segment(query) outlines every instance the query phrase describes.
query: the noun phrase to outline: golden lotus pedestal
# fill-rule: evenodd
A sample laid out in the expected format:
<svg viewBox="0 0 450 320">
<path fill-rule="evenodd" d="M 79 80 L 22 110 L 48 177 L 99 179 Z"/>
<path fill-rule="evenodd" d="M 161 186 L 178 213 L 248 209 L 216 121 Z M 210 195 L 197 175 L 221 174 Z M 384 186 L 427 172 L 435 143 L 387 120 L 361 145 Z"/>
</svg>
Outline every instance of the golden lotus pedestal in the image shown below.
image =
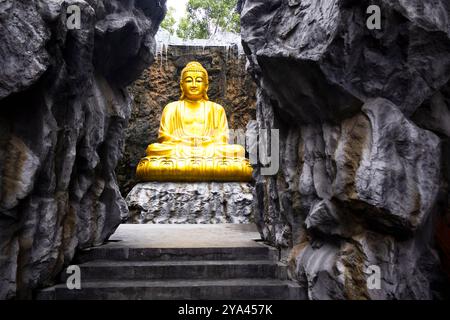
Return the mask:
<svg viewBox="0 0 450 320">
<path fill-rule="evenodd" d="M 141 181 L 156 181 L 179 182 L 207 182 L 211 181 L 232 182 L 248 182 L 252 180 L 252 168 L 248 160 L 243 158 L 219 158 L 221 159 L 200 157 L 180 158 L 175 159 L 167 157 L 146 157 L 141 160 L 137 168 L 137 178 Z"/>
</svg>

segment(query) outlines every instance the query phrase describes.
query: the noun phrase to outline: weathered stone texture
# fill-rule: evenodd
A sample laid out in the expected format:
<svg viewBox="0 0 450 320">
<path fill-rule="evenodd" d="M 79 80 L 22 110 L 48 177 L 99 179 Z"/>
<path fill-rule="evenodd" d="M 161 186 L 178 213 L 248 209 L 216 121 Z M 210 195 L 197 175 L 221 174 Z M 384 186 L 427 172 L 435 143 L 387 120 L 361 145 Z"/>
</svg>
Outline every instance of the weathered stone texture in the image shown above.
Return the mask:
<svg viewBox="0 0 450 320">
<path fill-rule="evenodd" d="M 433 5 L 419 1 L 333 1 L 241 0 L 240 4 L 243 44 L 250 62 L 249 69 L 258 86 L 257 119 L 259 128 L 280 129 L 280 170 L 276 176 L 263 176 L 256 170 L 255 198 L 257 203 L 255 218 L 263 238 L 281 249 L 290 264 L 291 276 L 299 281 L 310 299 L 428 299 L 440 296 L 436 284 L 442 285 L 439 257 L 434 242 L 434 222 L 440 214 L 448 212 L 448 123 L 449 106 L 446 93 L 450 76 L 449 1 L 434 1 Z M 382 30 L 369 30 L 366 26 L 368 5 L 380 5 L 382 18 Z M 367 287 L 374 265 L 381 270 L 381 290 Z"/>
<path fill-rule="evenodd" d="M 155 182 L 138 183 L 128 195 L 126 200 L 130 210 L 128 223 L 153 224 L 163 223 L 172 224 L 213 224 L 222 223 L 245 224 L 253 222 L 253 186 L 248 183 L 225 183 L 217 182 L 185 183 Z"/>
<path fill-rule="evenodd" d="M 154 36 L 165 13 L 165 1 L 89 0 L 56 1 L 52 0 L 5 0 L 0 3 L 0 162 L 0 298 L 29 298 L 33 289 L 51 282 L 72 258 L 76 249 L 102 244 L 127 214 L 126 204 L 119 191 L 114 170 L 122 153 L 123 135 L 131 110 L 131 100 L 125 86 L 134 80 L 154 59 Z M 77 5 L 81 11 L 81 29 L 67 30 L 67 9 L 68 5 Z"/>
</svg>

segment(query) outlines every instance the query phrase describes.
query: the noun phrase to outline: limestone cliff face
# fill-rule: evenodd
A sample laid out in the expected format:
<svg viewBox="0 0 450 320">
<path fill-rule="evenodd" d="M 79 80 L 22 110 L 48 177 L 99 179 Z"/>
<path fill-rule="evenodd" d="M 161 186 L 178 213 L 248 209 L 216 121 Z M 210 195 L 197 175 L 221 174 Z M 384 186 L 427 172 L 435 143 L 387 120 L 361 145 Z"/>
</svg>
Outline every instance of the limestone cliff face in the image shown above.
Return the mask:
<svg viewBox="0 0 450 320">
<path fill-rule="evenodd" d="M 236 48 L 218 47 L 174 46 L 169 47 L 158 55 L 157 60 L 129 89 L 133 96 L 132 111 L 128 127 L 125 132 L 125 146 L 124 155 L 117 168 L 118 181 L 124 197 L 138 182 L 135 178 L 136 167 L 140 159 L 145 156 L 145 151 L 148 145 L 157 141 L 158 133 L 162 111 L 169 102 L 176 101 L 180 98 L 180 88 L 179 83 L 182 69 L 191 61 L 199 61 L 208 70 L 210 83 L 208 94 L 210 100 L 223 105 L 226 111 L 230 129 L 245 129 L 248 122 L 256 118 L 256 86 L 246 71 L 246 57 L 238 54 Z"/>
<path fill-rule="evenodd" d="M 276 176 L 263 176 L 257 171 L 256 193 L 258 226 L 265 240 L 283 249 L 290 264 L 291 274 L 304 287 L 309 299 L 430 299 L 436 293 L 434 285 L 439 282 L 440 264 L 434 241 L 435 220 L 448 211 L 448 153 L 449 123 L 448 83 L 450 78 L 450 2 L 442 0 L 430 6 L 420 1 L 388 1 L 244 0 L 239 3 L 241 14 L 243 44 L 250 61 L 249 69 L 258 86 L 257 119 L 259 128 L 280 129 L 281 168 Z M 372 3 L 381 7 L 382 30 L 366 29 L 367 9 Z M 379 271 L 381 283 L 380 288 L 371 276 Z"/>
<path fill-rule="evenodd" d="M 122 152 L 124 131 L 131 111 L 131 100 L 125 87 L 137 78 L 154 60 L 154 36 L 165 13 L 165 0 L 72 0 L 68 1 L 50 0 L 6 0 L 0 2 L 0 246 L 0 298 L 29 298 L 32 289 L 49 283 L 72 258 L 76 249 L 101 244 L 115 229 L 127 212 L 126 205 L 119 191 L 114 171 Z M 79 6 L 81 20 L 80 29 L 67 30 L 67 8 L 71 5 Z"/>
</svg>

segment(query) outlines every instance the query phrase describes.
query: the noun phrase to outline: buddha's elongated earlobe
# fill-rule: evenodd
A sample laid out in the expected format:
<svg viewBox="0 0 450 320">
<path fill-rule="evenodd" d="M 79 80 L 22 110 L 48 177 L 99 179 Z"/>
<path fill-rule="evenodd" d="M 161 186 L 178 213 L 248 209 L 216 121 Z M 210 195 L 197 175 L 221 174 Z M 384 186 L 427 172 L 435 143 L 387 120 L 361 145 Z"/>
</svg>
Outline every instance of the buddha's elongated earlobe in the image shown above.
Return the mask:
<svg viewBox="0 0 450 320">
<path fill-rule="evenodd" d="M 207 101 L 209 101 L 209 98 L 207 93 L 209 88 L 208 81 L 204 92 L 204 94 L 203 99 Z"/>
<path fill-rule="evenodd" d="M 181 93 L 180 100 L 184 100 L 185 99 L 185 95 L 183 87 L 183 83 L 184 82 L 180 81 L 180 85 Z"/>
</svg>

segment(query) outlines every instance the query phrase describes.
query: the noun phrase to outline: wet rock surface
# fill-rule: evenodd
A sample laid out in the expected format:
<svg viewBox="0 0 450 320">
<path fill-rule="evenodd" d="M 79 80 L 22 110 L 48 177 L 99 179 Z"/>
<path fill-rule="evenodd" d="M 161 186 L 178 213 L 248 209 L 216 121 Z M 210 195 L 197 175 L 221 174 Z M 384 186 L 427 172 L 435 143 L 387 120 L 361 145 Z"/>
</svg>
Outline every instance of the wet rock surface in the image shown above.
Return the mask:
<svg viewBox="0 0 450 320">
<path fill-rule="evenodd" d="M 445 281 L 434 237 L 436 218 L 448 222 L 448 109 L 447 89 L 450 75 L 449 2 L 443 1 L 432 7 L 418 1 L 282 1 L 242 0 L 239 4 L 241 14 L 243 45 L 250 62 L 249 70 L 258 86 L 257 119 L 259 129 L 280 129 L 280 170 L 276 176 L 262 176 L 260 168 L 256 170 L 255 200 L 257 204 L 255 215 L 260 232 L 266 241 L 280 248 L 290 265 L 290 275 L 300 283 L 310 299 L 428 299 L 440 297 Z M 382 26 L 381 30 L 369 30 L 366 26 L 368 6 L 375 4 L 381 8 Z M 371 282 L 378 276 L 379 282 Z"/>
<path fill-rule="evenodd" d="M 54 278 L 72 258 L 76 249 L 99 245 L 112 233 L 128 212 L 126 204 L 119 191 L 114 170 L 121 155 L 124 141 L 123 133 L 131 112 L 131 100 L 125 86 L 132 82 L 154 59 L 154 35 L 165 14 L 165 1 L 87 0 L 60 1 L 40 0 L 7 0 L 0 3 L 0 134 L 0 298 L 30 298 L 32 289 L 52 283 Z M 80 29 L 68 29 L 67 8 L 70 4 L 80 7 Z"/>
<path fill-rule="evenodd" d="M 220 223 L 247 224 L 253 222 L 253 186 L 248 183 L 223 183 L 219 182 L 183 183 L 157 182 L 147 182 L 137 184 L 128 195 L 126 199 L 130 211 L 128 223 L 151 224 L 216 224 Z"/>
</svg>

